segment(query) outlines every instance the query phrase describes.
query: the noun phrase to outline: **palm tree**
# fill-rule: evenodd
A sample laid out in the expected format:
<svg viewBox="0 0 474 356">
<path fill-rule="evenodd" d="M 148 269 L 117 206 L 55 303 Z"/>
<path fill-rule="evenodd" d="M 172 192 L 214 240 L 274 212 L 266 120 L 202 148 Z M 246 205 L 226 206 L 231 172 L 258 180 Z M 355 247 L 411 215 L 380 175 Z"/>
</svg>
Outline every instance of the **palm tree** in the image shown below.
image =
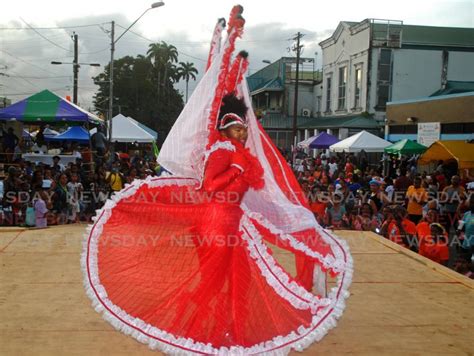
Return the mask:
<svg viewBox="0 0 474 356">
<path fill-rule="evenodd" d="M 171 66 L 168 65 L 178 61 L 178 52 L 176 47 L 172 45 L 168 45 L 166 42 L 162 41 L 161 43 L 154 43 L 150 44 L 147 52 L 147 56 L 152 62 L 155 69 L 157 73 L 157 93 L 159 97 L 160 91 L 160 86 L 165 86 L 165 84 L 168 79 L 168 71 Z"/>
<path fill-rule="evenodd" d="M 190 79 L 196 80 L 196 75 L 198 74 L 198 70 L 194 67 L 194 63 L 189 62 L 183 63 L 185 62 L 180 62 L 180 67 L 178 67 L 178 72 L 179 78 L 181 78 L 185 79 L 186 83 L 186 103 L 188 100 L 188 84 Z"/>
</svg>

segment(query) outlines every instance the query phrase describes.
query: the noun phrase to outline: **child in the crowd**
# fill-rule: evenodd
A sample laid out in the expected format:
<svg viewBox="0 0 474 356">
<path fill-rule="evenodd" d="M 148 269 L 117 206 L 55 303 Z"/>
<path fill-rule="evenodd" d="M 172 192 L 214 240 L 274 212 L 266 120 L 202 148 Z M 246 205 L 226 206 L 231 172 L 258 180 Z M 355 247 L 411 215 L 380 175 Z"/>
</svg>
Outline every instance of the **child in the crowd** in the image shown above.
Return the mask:
<svg viewBox="0 0 474 356">
<path fill-rule="evenodd" d="M 48 200 L 46 191 L 42 187 L 38 189 L 35 201 L 34 200 L 35 222 L 35 227 L 40 228 L 46 228 L 47 226 L 47 216 L 48 210 L 46 201 Z"/>
<path fill-rule="evenodd" d="M 373 214 L 373 211 L 371 205 L 367 203 L 363 203 L 360 209 L 360 214 L 356 216 L 352 223 L 352 227 L 354 230 L 365 231 L 375 231 L 380 226 L 380 222 L 377 216 Z"/>
<path fill-rule="evenodd" d="M 79 222 L 80 202 L 80 195 L 83 191 L 83 187 L 79 180 L 79 176 L 74 172 L 71 176 L 71 181 L 67 183 L 68 197 L 68 219 L 70 223 Z"/>
<path fill-rule="evenodd" d="M 331 206 L 326 209 L 326 225 L 331 228 L 337 229 L 341 229 L 345 223 L 347 223 L 346 209 L 342 203 L 343 195 L 338 192 L 332 193 Z"/>
</svg>

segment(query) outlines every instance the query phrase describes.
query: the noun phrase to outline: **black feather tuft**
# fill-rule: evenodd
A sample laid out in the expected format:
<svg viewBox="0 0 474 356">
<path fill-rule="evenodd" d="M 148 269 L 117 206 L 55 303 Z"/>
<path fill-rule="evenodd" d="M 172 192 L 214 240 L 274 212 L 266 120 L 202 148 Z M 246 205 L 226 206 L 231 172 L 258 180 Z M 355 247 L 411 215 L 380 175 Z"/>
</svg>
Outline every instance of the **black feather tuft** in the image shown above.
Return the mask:
<svg viewBox="0 0 474 356">
<path fill-rule="evenodd" d="M 241 100 L 235 96 L 235 93 L 229 93 L 222 99 L 222 103 L 219 115 L 219 121 L 226 113 L 233 113 L 243 118 L 245 117 L 248 109 L 242 97 Z"/>
<path fill-rule="evenodd" d="M 240 51 L 238 55 L 244 58 L 244 59 L 248 58 L 248 54 L 249 55 L 247 51 L 243 50 L 241 51 Z"/>
</svg>

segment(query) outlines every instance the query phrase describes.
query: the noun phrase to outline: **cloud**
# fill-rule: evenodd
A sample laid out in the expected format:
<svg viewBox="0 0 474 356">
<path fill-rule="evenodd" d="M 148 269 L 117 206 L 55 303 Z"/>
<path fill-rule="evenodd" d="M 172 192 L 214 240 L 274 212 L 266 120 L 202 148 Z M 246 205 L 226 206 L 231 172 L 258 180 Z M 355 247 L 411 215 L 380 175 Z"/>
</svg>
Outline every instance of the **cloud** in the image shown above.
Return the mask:
<svg viewBox="0 0 474 356">
<path fill-rule="evenodd" d="M 8 66 L 6 73 L 11 73 L 12 77 L 6 78 L 2 77 L 4 86 L 3 92 L 12 93 L 32 93 L 46 88 L 54 91 L 63 96 L 72 95 L 72 65 L 50 65 L 51 61 L 73 62 L 73 44 L 71 37 L 75 31 L 79 37 L 79 62 L 88 63 L 100 63 L 102 67 L 81 66 L 79 73 L 79 100 L 81 105 L 87 109 L 92 108 L 92 98 L 97 89 L 91 78 L 101 72 L 110 60 L 110 39 L 111 19 L 115 19 L 115 39 L 123 32 L 125 25 L 129 22 L 123 14 L 114 13 L 106 15 L 72 18 L 57 22 L 57 27 L 66 27 L 72 23 L 78 26 L 93 24 L 102 24 L 98 26 L 47 30 L 37 30 L 44 36 L 67 51 L 52 44 L 31 30 L 15 31 L 1 37 L 2 48 L 10 54 L 2 53 L 0 64 Z M 304 46 L 303 56 L 314 58 L 314 53 L 320 50 L 318 42 L 330 35 L 332 30 L 317 32 L 295 27 L 287 27 L 284 23 L 275 22 L 246 27 L 242 40 L 238 40 L 236 53 L 243 48 L 249 52 L 250 74 L 265 66 L 263 60 L 275 61 L 284 56 L 294 56 L 294 52 L 288 52 L 294 41 L 290 39 L 299 31 L 305 35 L 301 41 Z M 190 81 L 189 86 L 190 94 L 204 73 L 212 33 L 209 33 L 209 40 L 195 41 L 186 30 L 174 31 L 170 30 L 151 38 L 144 36 L 138 27 L 122 37 L 116 44 L 115 59 L 128 55 L 145 54 L 151 41 L 159 42 L 164 41 L 177 47 L 180 62 L 192 62 L 199 71 L 197 81 Z M 1 25 L 3 27 L 25 27 L 23 23 L 16 21 Z M 176 85 L 177 89 L 184 93 L 186 83 L 182 81 Z M 13 75 L 13 73 L 25 76 L 25 80 Z M 29 95 L 11 97 L 18 100 Z"/>
</svg>

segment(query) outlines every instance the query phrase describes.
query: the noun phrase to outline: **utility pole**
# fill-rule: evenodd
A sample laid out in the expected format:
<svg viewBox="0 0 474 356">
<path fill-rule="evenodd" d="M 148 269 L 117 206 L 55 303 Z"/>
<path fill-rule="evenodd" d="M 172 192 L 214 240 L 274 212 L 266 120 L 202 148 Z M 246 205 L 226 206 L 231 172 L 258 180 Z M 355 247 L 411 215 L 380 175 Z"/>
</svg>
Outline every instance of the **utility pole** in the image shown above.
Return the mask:
<svg viewBox="0 0 474 356">
<path fill-rule="evenodd" d="M 73 62 L 68 62 L 52 61 L 51 64 L 56 65 L 69 64 L 73 64 L 73 103 L 77 105 L 78 103 L 78 80 L 79 68 L 83 65 L 87 65 L 95 67 L 100 67 L 100 63 L 78 63 L 78 35 L 75 33 L 73 33 L 72 39 L 74 43 L 74 57 Z"/>
<path fill-rule="evenodd" d="M 113 106 L 113 87 L 114 81 L 113 83 L 114 71 L 114 62 L 115 40 L 114 35 L 115 37 L 115 21 L 111 21 L 111 58 L 109 66 L 109 78 L 110 82 L 109 89 L 109 100 L 108 123 L 108 133 L 109 143 L 112 139 L 112 128 Z"/>
<path fill-rule="evenodd" d="M 296 40 L 296 44 L 293 46 L 292 50 L 296 52 L 296 64 L 295 87 L 294 103 L 293 118 L 293 126 L 292 124 L 293 132 L 293 147 L 296 153 L 297 135 L 297 127 L 298 105 L 298 97 L 299 75 L 299 66 L 301 51 L 303 45 L 300 45 L 300 40 L 304 35 L 298 32 L 292 40 Z"/>
<path fill-rule="evenodd" d="M 164 6 L 164 1 L 159 1 L 154 3 L 153 3 L 130 25 L 125 29 L 117 39 L 115 39 L 115 21 L 111 21 L 111 31 L 110 35 L 111 39 L 111 58 L 109 66 L 109 78 L 110 82 L 109 91 L 109 102 L 108 121 L 109 143 L 112 139 L 112 127 L 113 107 L 113 103 L 114 95 L 113 97 L 114 74 L 114 59 L 115 43 L 119 41 L 130 29 L 132 27 L 146 14 L 149 10 Z"/>
<path fill-rule="evenodd" d="M 73 103 L 77 105 L 78 101 L 78 75 L 79 71 L 78 54 L 78 36 L 75 32 L 73 35 L 74 46 L 74 50 L 73 71 Z"/>
</svg>

